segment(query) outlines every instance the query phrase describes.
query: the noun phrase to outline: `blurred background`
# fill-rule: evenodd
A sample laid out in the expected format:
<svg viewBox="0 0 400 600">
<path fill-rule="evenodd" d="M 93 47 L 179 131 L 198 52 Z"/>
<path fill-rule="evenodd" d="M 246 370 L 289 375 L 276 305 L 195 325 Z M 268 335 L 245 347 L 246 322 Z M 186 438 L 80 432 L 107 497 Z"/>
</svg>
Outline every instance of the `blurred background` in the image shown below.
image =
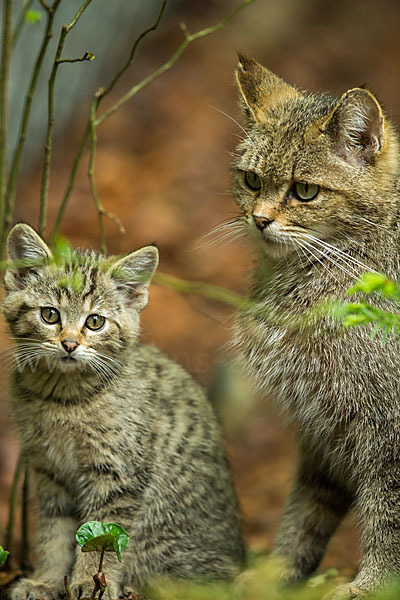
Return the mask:
<svg viewBox="0 0 400 600">
<path fill-rule="evenodd" d="M 253 257 L 244 239 L 214 244 L 212 237 L 200 242 L 202 235 L 238 212 L 230 193 L 230 154 L 242 133 L 235 121 L 240 119 L 233 79 L 238 49 L 255 58 L 289 82 L 310 90 L 329 90 L 338 95 L 349 88 L 366 83 L 374 91 L 395 123 L 399 123 L 400 87 L 398 83 L 400 7 L 398 0 L 338 0 L 329 3 L 318 0 L 256 0 L 222 31 L 193 43 L 172 69 L 152 83 L 97 130 L 99 139 L 95 174 L 98 191 L 105 208 L 119 217 L 127 230 L 123 236 L 112 220 L 105 223 L 109 252 L 121 253 L 155 241 L 161 250 L 160 271 L 184 278 L 206 281 L 244 294 Z M 274 411 L 269 398 L 252 401 L 246 388 L 232 376 L 226 345 L 231 335 L 233 310 L 198 297 L 187 297 L 153 284 L 149 305 L 142 314 L 143 341 L 156 345 L 180 362 L 208 389 L 223 414 L 231 463 L 242 508 L 245 537 L 249 545 L 258 550 L 271 546 L 295 462 L 293 434 Z M 50 185 L 48 233 L 52 226 L 68 180 L 72 162 L 87 121 L 90 100 L 98 87 L 107 84 L 126 58 L 137 35 L 155 19 L 159 6 L 158 0 L 94 0 L 68 40 L 63 56 L 73 58 L 91 50 L 96 58 L 91 62 L 61 65 L 56 90 L 56 134 Z M 105 108 L 167 59 L 183 39 L 179 24 L 183 20 L 191 33 L 214 24 L 234 10 L 238 0 L 170 0 L 164 19 L 157 32 L 148 36 L 137 52 L 134 63 L 101 108 Z M 17 192 L 16 218 L 37 226 L 40 183 L 46 121 L 46 82 L 51 64 L 47 62 L 36 101 Z M 99 248 L 97 218 L 88 183 L 86 154 L 60 231 L 75 245 Z M 17 43 L 12 63 L 10 119 L 10 150 L 19 127 L 19 114 L 44 24 L 44 20 L 34 25 L 26 25 Z M 6 383 L 0 389 L 0 535 L 4 531 L 10 485 L 19 449 L 7 409 Z M 347 520 L 330 546 L 322 567 L 335 566 L 348 575 L 357 565 L 358 547 L 352 518 Z M 62 2 L 55 29 L 70 21 L 80 2 L 70 0 Z M 11 345 L 2 322 L 1 351 Z M 5 381 L 7 374 L 3 359 L 0 376 Z M 56 39 L 52 41 L 50 56 L 54 56 Z M 31 6 L 40 11 L 38 0 Z"/>
</svg>

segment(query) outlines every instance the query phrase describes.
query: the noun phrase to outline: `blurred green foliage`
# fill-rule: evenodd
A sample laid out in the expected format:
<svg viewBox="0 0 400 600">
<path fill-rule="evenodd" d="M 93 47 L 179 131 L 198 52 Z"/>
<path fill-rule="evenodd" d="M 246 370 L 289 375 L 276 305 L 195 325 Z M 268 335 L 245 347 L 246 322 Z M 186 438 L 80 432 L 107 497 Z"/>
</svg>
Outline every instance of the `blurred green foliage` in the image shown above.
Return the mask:
<svg viewBox="0 0 400 600">
<path fill-rule="evenodd" d="M 387 336 L 392 332 L 398 337 L 400 333 L 400 285 L 396 282 L 379 273 L 367 272 L 348 290 L 349 295 L 358 294 L 364 295 L 368 297 L 376 294 L 381 297 L 393 302 L 396 312 L 387 311 L 377 307 L 372 303 L 362 301 L 357 303 L 341 303 L 336 305 L 335 310 L 336 316 L 341 319 L 345 327 L 350 327 L 362 325 L 374 325 L 371 334 L 372 338 L 381 332 L 381 342 L 385 343 Z"/>
<path fill-rule="evenodd" d="M 322 600 L 326 595 L 330 595 L 336 587 L 345 584 L 344 579 L 338 576 L 336 569 L 329 569 L 312 577 L 301 585 L 285 588 L 280 587 L 278 583 L 284 570 L 280 561 L 264 554 L 256 558 L 251 559 L 249 567 L 232 583 L 219 582 L 204 584 L 185 581 L 173 581 L 161 579 L 149 586 L 144 593 L 145 600 Z M 396 583 L 380 591 L 368 596 L 369 600 L 398 600 L 400 596 L 400 584 Z"/>
</svg>

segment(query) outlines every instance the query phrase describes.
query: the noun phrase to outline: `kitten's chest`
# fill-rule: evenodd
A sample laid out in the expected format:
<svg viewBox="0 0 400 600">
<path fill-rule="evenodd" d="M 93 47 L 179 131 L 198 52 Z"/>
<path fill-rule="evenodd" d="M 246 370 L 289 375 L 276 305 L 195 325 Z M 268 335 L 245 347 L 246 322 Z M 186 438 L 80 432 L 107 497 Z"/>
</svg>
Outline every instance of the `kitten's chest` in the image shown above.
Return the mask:
<svg viewBox="0 0 400 600">
<path fill-rule="evenodd" d="M 88 469 L 95 464 L 109 464 L 118 460 L 119 448 L 124 445 L 125 434 L 129 428 L 124 421 L 121 409 L 103 401 L 87 407 L 78 406 L 55 406 L 31 405 L 28 412 L 21 411 L 16 416 L 20 427 L 22 443 L 24 452 L 33 468 L 44 469 L 58 479 L 68 481 L 71 486 Z M 131 442 L 131 449 L 133 452 L 134 442 Z"/>
</svg>

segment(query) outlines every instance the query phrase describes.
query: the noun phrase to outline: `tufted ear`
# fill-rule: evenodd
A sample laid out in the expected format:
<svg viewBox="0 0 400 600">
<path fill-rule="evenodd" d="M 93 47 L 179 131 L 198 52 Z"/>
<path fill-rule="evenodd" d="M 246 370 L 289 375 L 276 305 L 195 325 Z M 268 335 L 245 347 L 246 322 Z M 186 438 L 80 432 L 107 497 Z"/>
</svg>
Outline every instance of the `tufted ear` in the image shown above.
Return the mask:
<svg viewBox="0 0 400 600">
<path fill-rule="evenodd" d="M 282 101 L 289 97 L 299 95 L 298 91 L 268 70 L 255 60 L 239 54 L 239 61 L 237 69 L 235 73 L 236 77 L 236 81 L 243 107 L 246 115 L 256 122 L 262 124 L 266 119 L 265 115 L 266 111 L 269 107 Z"/>
<path fill-rule="evenodd" d="M 148 299 L 148 288 L 158 264 L 159 255 L 158 250 L 155 246 L 146 246 L 118 260 L 111 266 L 111 275 L 116 280 L 118 287 L 126 297 L 127 304 L 135 308 L 140 311 L 146 306 Z"/>
<path fill-rule="evenodd" d="M 7 241 L 7 260 L 12 264 L 7 268 L 4 280 L 6 288 L 9 291 L 23 288 L 25 284 L 25 280 L 28 275 L 35 272 L 38 266 L 43 265 L 52 255 L 51 251 L 41 237 L 37 234 L 33 228 L 24 223 L 18 223 L 13 227 L 9 233 Z"/>
<path fill-rule="evenodd" d="M 354 88 L 342 95 L 340 99 L 323 124 L 321 130 L 333 139 L 335 150 L 341 157 L 357 166 L 361 166 L 373 162 L 376 156 L 382 149 L 384 141 L 384 117 L 382 109 L 373 94 L 366 89 Z"/>
</svg>

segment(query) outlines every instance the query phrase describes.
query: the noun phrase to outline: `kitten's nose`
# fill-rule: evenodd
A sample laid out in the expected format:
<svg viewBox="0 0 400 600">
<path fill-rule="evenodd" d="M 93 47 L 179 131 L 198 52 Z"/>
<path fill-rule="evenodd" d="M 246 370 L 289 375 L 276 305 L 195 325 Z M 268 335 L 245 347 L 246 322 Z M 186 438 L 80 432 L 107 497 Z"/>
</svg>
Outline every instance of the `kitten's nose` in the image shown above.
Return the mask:
<svg viewBox="0 0 400 600">
<path fill-rule="evenodd" d="M 71 353 L 79 346 L 78 342 L 74 340 L 70 340 L 66 339 L 68 340 L 63 340 L 61 343 L 66 352 Z"/>
<path fill-rule="evenodd" d="M 257 228 L 261 230 L 261 231 L 271 224 L 274 220 L 275 219 L 271 219 L 264 216 L 256 215 L 253 214 L 253 217 L 256 224 Z"/>
</svg>

